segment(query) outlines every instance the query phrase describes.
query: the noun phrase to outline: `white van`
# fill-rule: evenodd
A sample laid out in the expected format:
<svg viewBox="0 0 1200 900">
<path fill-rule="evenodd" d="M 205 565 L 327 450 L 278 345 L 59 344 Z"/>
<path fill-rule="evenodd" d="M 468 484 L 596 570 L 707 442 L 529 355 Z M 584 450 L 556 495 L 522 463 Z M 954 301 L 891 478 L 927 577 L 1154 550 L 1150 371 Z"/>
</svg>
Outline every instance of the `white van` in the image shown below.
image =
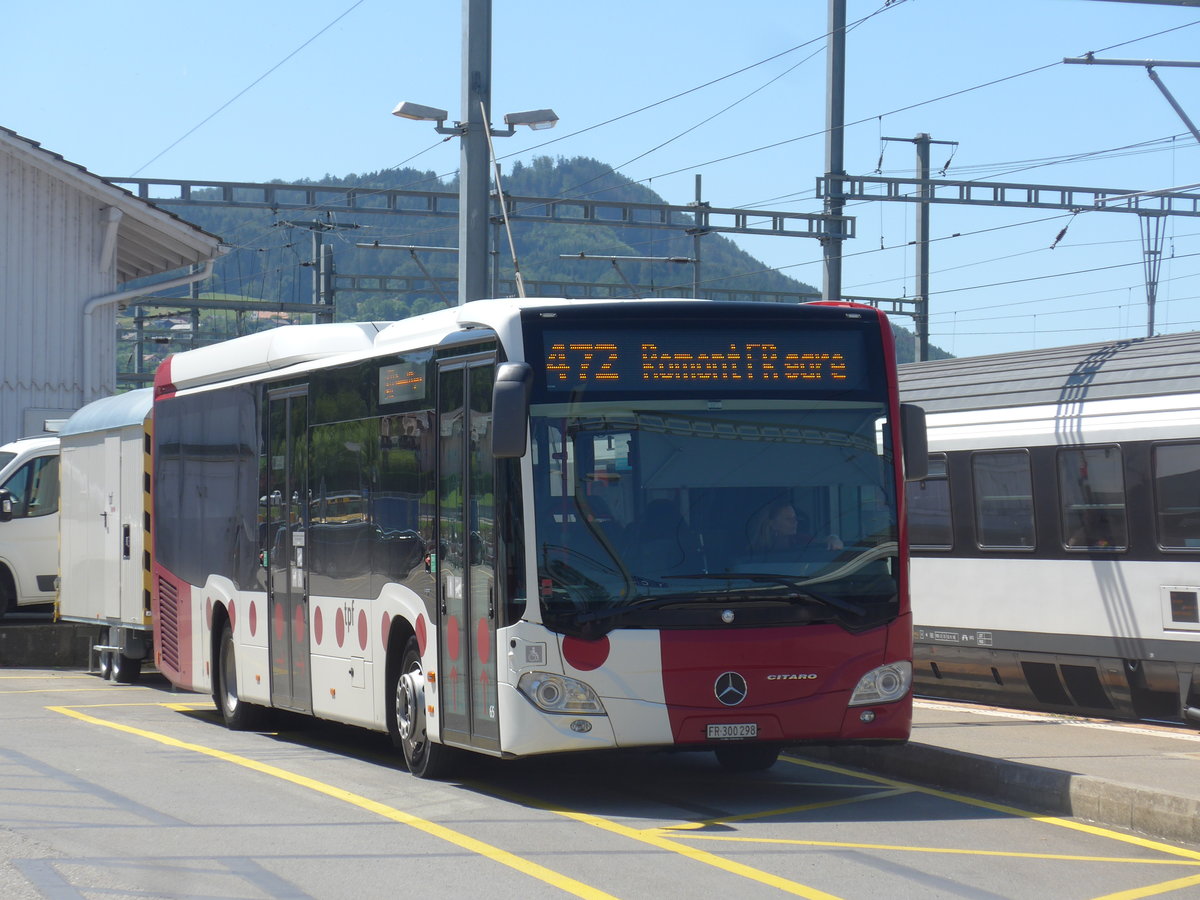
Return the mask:
<svg viewBox="0 0 1200 900">
<path fill-rule="evenodd" d="M 0 447 L 0 615 L 19 606 L 54 603 L 56 596 L 56 581 L 58 570 L 58 519 L 60 488 L 59 465 L 59 439 L 53 435 L 19 440 Z"/>
</svg>

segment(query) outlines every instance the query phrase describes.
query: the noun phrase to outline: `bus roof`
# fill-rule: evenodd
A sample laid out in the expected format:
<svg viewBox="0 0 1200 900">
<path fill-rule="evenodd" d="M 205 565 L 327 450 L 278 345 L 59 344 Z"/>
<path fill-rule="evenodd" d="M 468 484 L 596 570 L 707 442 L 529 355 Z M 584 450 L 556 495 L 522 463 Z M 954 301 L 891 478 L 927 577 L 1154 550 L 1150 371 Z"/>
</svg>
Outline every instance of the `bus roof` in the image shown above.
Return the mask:
<svg viewBox="0 0 1200 900">
<path fill-rule="evenodd" d="M 171 384 L 180 389 L 221 380 L 227 380 L 288 367 L 305 361 L 370 349 L 376 336 L 384 328 L 384 323 L 360 323 L 356 322 L 282 326 L 173 355 L 169 359 L 169 376 Z"/>
</svg>

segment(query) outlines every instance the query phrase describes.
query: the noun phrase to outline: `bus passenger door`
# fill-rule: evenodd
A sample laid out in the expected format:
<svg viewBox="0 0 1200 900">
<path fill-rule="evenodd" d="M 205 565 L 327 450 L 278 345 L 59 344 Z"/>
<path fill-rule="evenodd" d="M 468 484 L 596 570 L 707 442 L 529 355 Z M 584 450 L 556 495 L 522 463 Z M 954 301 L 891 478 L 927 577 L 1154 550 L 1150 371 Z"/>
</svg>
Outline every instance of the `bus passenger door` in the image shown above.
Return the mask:
<svg viewBox="0 0 1200 900">
<path fill-rule="evenodd" d="M 308 713 L 312 710 L 309 662 L 309 630 L 306 544 L 309 516 L 307 489 L 307 385 L 270 391 L 268 398 L 267 550 L 268 572 L 267 584 L 269 616 L 268 639 L 271 662 L 271 696 L 273 706 Z"/>
<path fill-rule="evenodd" d="M 499 749 L 496 647 L 494 461 L 491 450 L 492 394 L 495 371 L 495 358 L 489 355 L 442 361 L 438 373 L 438 541 L 439 681 L 442 739 L 485 749 Z"/>
</svg>

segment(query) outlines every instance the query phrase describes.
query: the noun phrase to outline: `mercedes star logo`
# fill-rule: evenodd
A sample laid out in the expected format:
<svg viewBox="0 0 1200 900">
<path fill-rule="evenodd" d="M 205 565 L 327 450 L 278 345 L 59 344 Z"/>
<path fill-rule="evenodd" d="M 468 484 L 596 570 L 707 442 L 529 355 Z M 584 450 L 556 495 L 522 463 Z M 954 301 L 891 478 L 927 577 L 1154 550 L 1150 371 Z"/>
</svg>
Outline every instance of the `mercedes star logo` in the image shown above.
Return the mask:
<svg viewBox="0 0 1200 900">
<path fill-rule="evenodd" d="M 735 706 L 739 704 L 746 698 L 748 691 L 746 680 L 740 674 L 731 671 L 724 673 L 717 678 L 714 687 L 715 696 L 723 704 L 727 706 Z"/>
</svg>

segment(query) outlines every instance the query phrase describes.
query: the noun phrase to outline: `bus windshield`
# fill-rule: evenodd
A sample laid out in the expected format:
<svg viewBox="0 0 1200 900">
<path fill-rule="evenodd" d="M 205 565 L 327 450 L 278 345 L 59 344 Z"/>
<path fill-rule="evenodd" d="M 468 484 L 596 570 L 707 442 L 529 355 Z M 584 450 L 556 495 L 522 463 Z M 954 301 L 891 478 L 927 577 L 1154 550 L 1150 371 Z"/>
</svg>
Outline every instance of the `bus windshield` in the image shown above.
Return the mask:
<svg viewBox="0 0 1200 900">
<path fill-rule="evenodd" d="M 537 589 L 543 623 L 559 632 L 597 636 L 619 627 L 717 627 L 713 610 L 742 625 L 834 623 L 853 631 L 879 626 L 896 616 L 898 548 L 893 458 L 884 405 L 881 401 L 726 394 L 724 398 L 680 397 L 534 404 L 532 419 Z"/>
</svg>

